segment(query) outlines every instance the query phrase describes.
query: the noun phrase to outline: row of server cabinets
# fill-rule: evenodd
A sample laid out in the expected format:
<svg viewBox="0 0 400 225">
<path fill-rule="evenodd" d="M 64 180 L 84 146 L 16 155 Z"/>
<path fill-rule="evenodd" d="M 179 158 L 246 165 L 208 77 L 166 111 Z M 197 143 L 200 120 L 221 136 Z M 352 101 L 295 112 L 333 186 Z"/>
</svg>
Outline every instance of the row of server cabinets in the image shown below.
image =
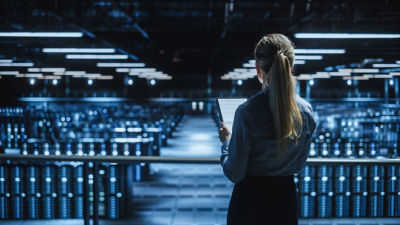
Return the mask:
<svg viewBox="0 0 400 225">
<path fill-rule="evenodd" d="M 300 217 L 304 218 L 353 217 L 400 217 L 400 165 L 385 166 L 379 165 L 366 166 L 360 165 L 349 166 L 345 165 L 335 166 L 306 166 L 295 178 L 298 189 Z M 346 158 L 359 159 L 371 158 L 382 159 L 399 157 L 400 131 L 400 106 L 396 104 L 373 103 L 369 102 L 337 103 L 325 103 L 313 102 L 312 104 L 317 123 L 317 127 L 310 148 L 309 157 L 318 158 Z"/>
<path fill-rule="evenodd" d="M 300 217 L 305 218 L 322 218 L 335 217 L 339 218 L 348 217 L 400 217 L 400 166 L 360 166 L 362 165 L 350 166 L 340 165 L 335 167 L 331 166 L 306 166 L 301 173 L 296 176 L 295 180 L 297 184 L 300 206 Z"/>
<path fill-rule="evenodd" d="M 122 104 L 86 105 L 72 104 L 67 105 L 59 104 L 42 104 L 0 109 L 0 152 L 5 154 L 42 155 L 82 155 L 127 156 L 159 156 L 161 147 L 167 145 L 167 141 L 172 135 L 182 118 L 184 113 L 180 105 L 136 105 Z M 91 163 L 84 164 L 77 162 L 35 162 L 35 163 L 7 161 L 0 165 L 0 219 L 56 219 L 83 218 L 85 199 L 86 192 L 89 202 L 89 212 L 93 213 L 93 186 L 98 184 L 99 206 L 100 218 L 116 219 L 126 216 L 132 199 L 132 182 L 139 182 L 149 176 L 150 169 L 147 163 L 128 165 L 109 163 L 101 163 L 96 171 Z M 94 175 L 98 176 L 97 184 L 94 184 Z"/>
<path fill-rule="evenodd" d="M 304 218 L 328 218 L 333 217 L 337 218 L 350 217 L 400 217 L 400 165 L 383 166 L 379 165 L 366 166 L 358 165 L 350 166 L 346 165 L 328 166 L 307 166 L 299 174 L 295 175 L 295 181 L 298 189 L 299 209 L 299 217 Z M 332 158 L 373 159 L 398 158 L 400 142 L 400 105 L 394 104 L 363 102 L 341 103 L 311 102 L 317 124 L 309 152 L 309 158 Z M 212 112 L 214 120 L 218 124 L 218 111 L 215 107 Z"/>
</svg>

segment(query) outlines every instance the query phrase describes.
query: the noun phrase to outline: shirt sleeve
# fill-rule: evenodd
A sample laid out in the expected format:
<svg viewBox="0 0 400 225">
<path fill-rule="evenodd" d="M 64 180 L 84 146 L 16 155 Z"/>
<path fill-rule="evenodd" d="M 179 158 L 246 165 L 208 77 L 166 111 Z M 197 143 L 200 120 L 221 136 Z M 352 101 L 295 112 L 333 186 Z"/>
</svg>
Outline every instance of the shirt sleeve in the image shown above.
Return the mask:
<svg viewBox="0 0 400 225">
<path fill-rule="evenodd" d="M 303 153 L 299 159 L 296 161 L 298 162 L 297 167 L 297 172 L 301 171 L 304 167 L 306 163 L 308 155 L 309 155 L 310 147 L 312 140 L 313 134 L 315 130 L 316 126 L 316 121 L 313 114 L 312 108 L 310 106 L 310 111 L 311 111 L 308 117 L 307 118 L 307 124 L 308 132 L 307 136 L 305 138 L 304 144 L 302 148 L 303 148 L 301 152 Z"/>
<path fill-rule="evenodd" d="M 228 179 L 234 183 L 238 183 L 240 181 L 245 177 L 250 149 L 251 149 L 250 138 L 248 134 L 248 130 L 246 126 L 243 108 L 239 106 L 235 113 L 232 131 L 232 135 L 230 140 L 224 142 L 221 149 L 221 164 L 223 168 L 224 173 Z"/>
</svg>

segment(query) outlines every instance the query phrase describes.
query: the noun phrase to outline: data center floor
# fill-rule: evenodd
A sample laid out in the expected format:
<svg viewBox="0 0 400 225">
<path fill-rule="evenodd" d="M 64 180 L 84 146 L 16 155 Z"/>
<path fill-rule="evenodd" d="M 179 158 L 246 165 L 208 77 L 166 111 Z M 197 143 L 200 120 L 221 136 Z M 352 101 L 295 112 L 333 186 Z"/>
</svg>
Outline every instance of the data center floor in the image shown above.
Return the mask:
<svg viewBox="0 0 400 225">
<path fill-rule="evenodd" d="M 225 178 L 220 165 L 190 165 L 168 164 L 152 164 L 151 168 L 152 174 L 150 180 L 134 183 L 134 205 L 131 219 L 115 220 L 101 220 L 99 224 L 167 225 L 191 225 L 226 224 L 226 216 L 229 200 L 233 185 Z M 219 156 L 220 144 L 218 140 L 217 129 L 211 117 L 205 116 L 186 116 L 175 132 L 173 138 L 169 139 L 169 145 L 161 150 L 163 156 Z M 364 219 L 301 219 L 299 224 L 322 225 L 400 225 L 400 218 L 391 219 L 385 218 L 368 218 Z M 5 224 L 16 224 L 43 225 L 56 223 L 60 224 L 83 224 L 82 220 L 47 220 L 25 221 L 1 221 Z"/>
</svg>

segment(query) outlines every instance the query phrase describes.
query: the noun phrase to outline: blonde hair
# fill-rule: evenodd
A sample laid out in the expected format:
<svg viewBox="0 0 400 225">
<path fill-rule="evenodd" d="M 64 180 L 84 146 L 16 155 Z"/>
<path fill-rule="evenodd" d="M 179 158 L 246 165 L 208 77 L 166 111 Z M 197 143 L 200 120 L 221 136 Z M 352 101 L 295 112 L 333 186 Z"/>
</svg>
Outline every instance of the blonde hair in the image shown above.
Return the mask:
<svg viewBox="0 0 400 225">
<path fill-rule="evenodd" d="M 292 69 L 294 61 L 294 48 L 292 42 L 285 36 L 281 34 L 269 34 L 261 38 L 261 39 L 256 46 L 254 52 L 257 67 L 259 68 L 263 79 L 263 88 L 268 86 L 269 92 L 270 109 L 273 116 L 274 126 L 276 135 L 275 136 L 278 149 L 284 151 L 287 149 L 287 139 L 298 140 L 303 126 L 301 114 L 295 101 L 296 87 L 295 81 L 292 75 Z"/>
</svg>

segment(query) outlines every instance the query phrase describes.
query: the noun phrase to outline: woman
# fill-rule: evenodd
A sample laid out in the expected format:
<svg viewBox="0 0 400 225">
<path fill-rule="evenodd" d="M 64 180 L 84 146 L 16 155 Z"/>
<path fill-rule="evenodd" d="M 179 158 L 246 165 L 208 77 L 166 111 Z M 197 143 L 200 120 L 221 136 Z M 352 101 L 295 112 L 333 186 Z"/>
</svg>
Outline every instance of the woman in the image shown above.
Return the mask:
<svg viewBox="0 0 400 225">
<path fill-rule="evenodd" d="M 287 225 L 298 224 L 297 211 L 297 195 L 293 175 L 298 172 L 304 167 L 309 151 L 310 144 L 316 125 L 311 105 L 296 94 L 295 87 L 295 80 L 292 75 L 292 69 L 294 61 L 294 51 L 293 44 L 286 36 L 279 34 L 269 34 L 261 39 L 256 46 L 254 53 L 258 78 L 262 85 L 262 90 L 238 107 L 235 114 L 232 134 L 222 122 L 219 132 L 220 139 L 223 144 L 222 149 L 221 163 L 225 174 L 231 181 L 235 183 L 228 210 L 227 224 L 250 225 L 256 224 Z"/>
</svg>

